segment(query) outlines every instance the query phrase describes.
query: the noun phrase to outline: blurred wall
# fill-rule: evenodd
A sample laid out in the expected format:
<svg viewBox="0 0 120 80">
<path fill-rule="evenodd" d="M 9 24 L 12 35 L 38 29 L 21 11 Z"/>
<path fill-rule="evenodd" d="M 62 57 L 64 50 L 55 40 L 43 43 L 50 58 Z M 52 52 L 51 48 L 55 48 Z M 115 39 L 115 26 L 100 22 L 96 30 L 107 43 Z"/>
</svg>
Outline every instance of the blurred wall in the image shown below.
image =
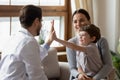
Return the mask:
<svg viewBox="0 0 120 80">
<path fill-rule="evenodd" d="M 120 8 L 119 4 L 120 6 L 120 1 L 118 0 L 93 0 L 93 10 L 94 24 L 95 24 L 100 27 L 102 35 L 102 36 L 106 37 L 107 41 L 108 39 L 109 46 L 112 51 L 116 51 L 117 47 L 116 49 L 118 42 L 118 40 L 120 36 L 120 14 L 119 16 L 120 12 Z"/>
</svg>

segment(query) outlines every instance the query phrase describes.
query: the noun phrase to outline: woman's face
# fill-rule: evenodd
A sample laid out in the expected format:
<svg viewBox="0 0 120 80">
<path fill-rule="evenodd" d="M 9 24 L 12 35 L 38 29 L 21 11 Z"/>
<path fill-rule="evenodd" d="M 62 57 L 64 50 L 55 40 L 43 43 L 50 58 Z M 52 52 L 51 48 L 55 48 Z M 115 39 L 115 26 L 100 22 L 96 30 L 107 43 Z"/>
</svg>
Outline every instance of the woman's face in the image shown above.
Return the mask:
<svg viewBox="0 0 120 80">
<path fill-rule="evenodd" d="M 84 14 L 80 13 L 76 13 L 73 17 L 73 26 L 75 30 L 75 32 L 78 32 L 81 27 L 86 25 L 90 24 L 90 22 L 86 17 Z"/>
</svg>

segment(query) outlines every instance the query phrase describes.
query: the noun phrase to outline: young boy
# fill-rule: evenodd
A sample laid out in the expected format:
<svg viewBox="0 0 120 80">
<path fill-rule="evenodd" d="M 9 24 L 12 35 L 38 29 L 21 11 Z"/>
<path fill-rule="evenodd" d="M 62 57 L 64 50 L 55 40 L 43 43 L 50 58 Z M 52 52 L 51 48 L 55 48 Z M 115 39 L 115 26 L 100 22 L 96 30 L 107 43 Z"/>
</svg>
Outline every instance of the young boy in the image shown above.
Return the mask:
<svg viewBox="0 0 120 80">
<path fill-rule="evenodd" d="M 100 55 L 97 47 L 95 43 L 99 40 L 101 36 L 100 31 L 100 29 L 94 25 L 92 24 L 89 25 L 81 27 L 79 33 L 78 32 L 79 45 L 76 45 L 72 43 L 62 40 L 57 38 L 55 34 L 54 34 L 53 38 L 54 37 L 53 39 L 58 42 L 72 49 L 77 50 L 77 62 L 78 70 L 80 74 L 78 75 L 78 79 L 80 80 L 88 78 L 92 79 L 92 78 L 99 70 L 103 66 L 102 61 L 100 57 Z"/>
</svg>

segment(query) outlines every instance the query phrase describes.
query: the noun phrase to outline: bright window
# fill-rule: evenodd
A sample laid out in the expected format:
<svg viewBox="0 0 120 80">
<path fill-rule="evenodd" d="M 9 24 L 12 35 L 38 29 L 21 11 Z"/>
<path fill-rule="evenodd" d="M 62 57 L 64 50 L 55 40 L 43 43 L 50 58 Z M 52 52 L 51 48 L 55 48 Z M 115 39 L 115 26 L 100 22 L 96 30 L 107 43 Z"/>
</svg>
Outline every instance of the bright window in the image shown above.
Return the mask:
<svg viewBox="0 0 120 80">
<path fill-rule="evenodd" d="M 0 26 L 1 24 L 0 29 L 0 50 L 3 46 L 1 45 L 3 45 L 9 36 L 14 35 L 21 27 L 18 16 L 19 12 L 19 10 L 24 6 L 22 5 L 33 4 L 41 7 L 43 12 L 43 19 L 42 24 L 43 22 L 42 26 L 43 26 L 41 31 L 44 31 L 44 34 L 43 39 L 46 38 L 47 34 L 48 34 L 50 27 L 49 29 L 50 25 L 50 23 L 54 18 L 55 24 L 55 30 L 58 37 L 64 40 L 66 39 L 66 35 L 65 34 L 67 27 L 67 13 L 68 15 L 67 10 L 67 1 L 65 0 L 0 0 Z M 65 49 L 66 48 L 62 45 L 54 41 L 51 46 L 54 47 L 56 47 L 60 49 L 61 51 L 61 49 Z M 36 37 L 36 39 L 40 38 L 38 37 L 40 36 Z"/>
<path fill-rule="evenodd" d="M 31 4 L 45 6 L 64 6 L 65 2 L 64 0 L 0 0 L 0 5 L 24 5 Z M 48 3 L 49 3 L 49 4 L 48 5 Z"/>
</svg>

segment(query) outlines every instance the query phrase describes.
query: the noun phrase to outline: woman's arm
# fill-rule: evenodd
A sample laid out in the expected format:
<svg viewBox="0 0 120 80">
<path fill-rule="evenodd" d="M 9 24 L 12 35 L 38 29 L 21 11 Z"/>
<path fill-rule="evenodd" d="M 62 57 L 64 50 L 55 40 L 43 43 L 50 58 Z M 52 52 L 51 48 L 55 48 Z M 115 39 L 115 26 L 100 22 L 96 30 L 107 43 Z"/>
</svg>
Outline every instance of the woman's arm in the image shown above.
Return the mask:
<svg viewBox="0 0 120 80">
<path fill-rule="evenodd" d="M 98 79 L 104 78 L 108 76 L 113 67 L 112 61 L 109 48 L 108 43 L 106 39 L 102 37 L 97 43 L 100 53 L 103 64 L 104 64 L 100 71 L 94 76 L 94 79 L 96 80 L 100 80 Z"/>
<path fill-rule="evenodd" d="M 70 48 L 66 47 L 67 58 L 69 66 L 71 72 L 71 76 L 76 77 L 79 75 L 79 71 L 78 73 L 77 68 L 76 55 L 76 51 Z M 72 38 L 67 42 L 70 42 L 76 44 L 77 44 L 77 38 L 75 37 L 73 38 Z"/>
</svg>

